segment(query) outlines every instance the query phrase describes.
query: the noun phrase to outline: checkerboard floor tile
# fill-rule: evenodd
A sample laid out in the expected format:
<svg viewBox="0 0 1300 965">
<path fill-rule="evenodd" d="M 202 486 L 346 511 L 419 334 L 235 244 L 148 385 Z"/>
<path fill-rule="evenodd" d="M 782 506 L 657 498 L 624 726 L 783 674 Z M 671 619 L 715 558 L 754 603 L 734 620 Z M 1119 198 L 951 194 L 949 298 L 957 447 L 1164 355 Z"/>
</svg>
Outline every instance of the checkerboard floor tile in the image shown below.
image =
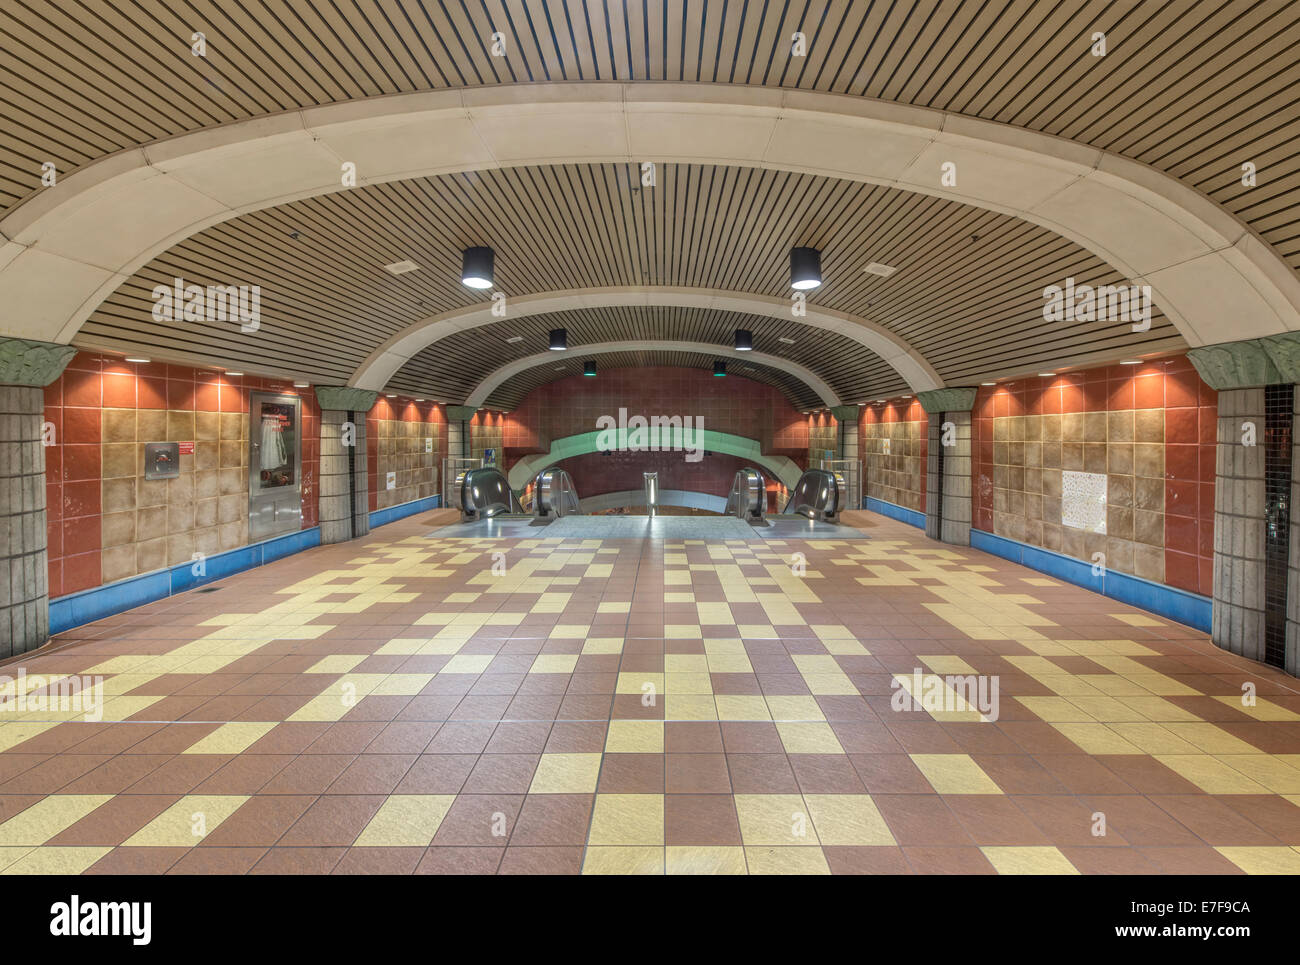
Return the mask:
<svg viewBox="0 0 1300 965">
<path fill-rule="evenodd" d="M 776 541 L 460 539 L 428 533 L 453 517 L 437 513 L 388 525 L 359 542 L 317 549 L 62 635 L 43 650 L 7 662 L 0 694 L 0 874 L 229 873 L 919 874 L 1300 874 L 1300 685 L 1293 679 L 1218 650 L 1200 633 L 976 552 L 930 542 L 914 529 L 869 513 L 846 514 L 871 540 Z M 97 713 L 69 710 L 47 698 L 92 677 L 104 685 Z"/>
</svg>

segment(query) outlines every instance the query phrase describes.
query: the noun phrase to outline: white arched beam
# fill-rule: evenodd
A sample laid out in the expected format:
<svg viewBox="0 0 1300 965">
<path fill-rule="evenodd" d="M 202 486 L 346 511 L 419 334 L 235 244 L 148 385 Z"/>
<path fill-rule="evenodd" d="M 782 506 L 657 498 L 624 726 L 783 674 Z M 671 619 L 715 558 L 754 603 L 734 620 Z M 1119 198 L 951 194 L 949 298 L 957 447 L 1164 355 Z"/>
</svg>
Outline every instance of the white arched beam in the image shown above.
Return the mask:
<svg viewBox="0 0 1300 965">
<path fill-rule="evenodd" d="M 722 310 L 791 321 L 792 301 L 749 293 L 711 289 L 660 286 L 656 287 L 614 287 L 537 293 L 507 300 L 507 316 L 517 318 L 563 311 L 610 307 L 648 306 Z M 390 338 L 367 357 L 349 382 L 358 387 L 380 390 L 408 360 L 438 340 L 455 333 L 501 320 L 491 314 L 492 303 L 487 302 L 418 320 Z M 863 318 L 806 304 L 806 314 L 796 319 L 801 324 L 836 333 L 859 343 L 889 363 L 915 392 L 942 387 L 943 381 L 931 364 L 907 342 L 880 325 Z"/>
<path fill-rule="evenodd" d="M 733 349 L 709 343 L 665 340 L 639 340 L 585 344 L 573 348 L 573 354 L 585 357 L 637 351 L 675 351 L 714 355 L 733 362 L 750 362 L 784 372 L 802 381 L 817 394 L 828 407 L 841 404 L 838 395 L 811 370 L 785 359 L 755 351 L 735 353 Z M 529 369 L 556 361 L 556 354 L 549 351 L 528 356 L 498 368 L 483 378 L 470 392 L 464 401 L 466 406 L 477 407 L 483 404 L 495 389 L 514 376 Z"/>
<path fill-rule="evenodd" d="M 0 305 L 6 306 L 1 334 L 68 343 L 104 298 L 153 257 L 199 230 L 248 211 L 341 189 L 341 164 L 355 163 L 360 184 L 504 166 L 579 162 L 658 161 L 758 166 L 876 183 L 957 200 L 1023 218 L 1074 240 L 1138 283 L 1150 285 L 1157 303 L 1192 346 L 1300 330 L 1300 279 L 1265 241 L 1211 199 L 1148 166 L 1070 141 L 999 123 L 852 96 L 715 84 L 587 82 L 475 88 L 369 98 L 241 121 L 168 139 L 101 159 L 32 195 L 0 221 Z M 944 163 L 956 164 L 956 185 L 940 185 Z"/>
</svg>

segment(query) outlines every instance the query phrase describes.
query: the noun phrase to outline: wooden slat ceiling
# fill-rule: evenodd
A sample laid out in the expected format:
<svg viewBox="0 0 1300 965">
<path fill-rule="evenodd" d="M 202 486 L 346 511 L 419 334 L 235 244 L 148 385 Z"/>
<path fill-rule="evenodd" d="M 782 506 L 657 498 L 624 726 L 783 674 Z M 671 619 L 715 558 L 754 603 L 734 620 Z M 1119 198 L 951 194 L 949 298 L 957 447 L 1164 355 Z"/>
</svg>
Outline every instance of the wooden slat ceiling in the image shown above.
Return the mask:
<svg viewBox="0 0 1300 965">
<path fill-rule="evenodd" d="M 341 385 L 372 350 L 409 323 L 488 299 L 459 283 L 461 250 L 484 243 L 496 249 L 496 286 L 507 295 L 611 286 L 677 286 L 741 291 L 787 299 L 790 247 L 807 244 L 822 249 L 825 284 L 810 295 L 811 304 L 875 320 L 907 340 L 953 385 L 1044 367 L 1180 350 L 1186 343 L 1157 311 L 1149 331 L 1134 335 L 1127 323 L 1044 323 L 1042 289 L 1071 277 L 1094 284 L 1127 282 L 1103 262 L 1067 240 L 1018 219 L 956 202 L 868 184 L 767 170 L 701 165 L 662 165 L 656 188 L 643 190 L 629 165 L 531 166 L 365 186 L 258 211 L 204 230 L 155 259 L 109 298 L 83 326 L 77 344 Z M 250 335 L 231 322 L 155 322 L 150 291 L 177 278 L 193 283 L 262 285 L 262 325 Z M 893 371 L 867 355 L 818 349 L 808 366 L 849 397 L 884 394 L 900 386 Z M 431 380 L 419 390 L 457 402 L 460 373 L 482 368 L 482 350 L 472 338 L 431 346 L 438 363 L 421 362 L 417 369 Z M 659 314 L 644 331 L 695 331 L 716 340 L 718 322 Z M 622 317 L 615 312 L 590 328 L 592 341 L 614 341 Z M 407 258 L 421 270 L 394 277 L 381 267 Z M 888 279 L 863 271 L 874 260 L 898 269 Z M 807 346 L 836 344 L 804 326 Z M 779 342 L 771 354 L 798 359 Z"/>
<path fill-rule="evenodd" d="M 542 366 L 543 374 L 577 358 L 576 373 L 582 371 L 583 346 L 597 343 L 652 340 L 697 342 L 718 347 L 708 358 L 726 361 L 731 372 L 740 373 L 740 366 L 754 365 L 749 356 L 734 351 L 734 330 L 747 328 L 752 334 L 755 351 L 787 359 L 819 374 L 828 373 L 826 380 L 843 402 L 865 401 L 870 393 L 881 395 L 907 391 L 906 384 L 888 364 L 854 340 L 785 319 L 714 310 L 655 307 L 619 307 L 549 313 L 493 324 L 488 332 L 478 329 L 453 334 L 418 354 L 395 375 L 388 388 L 400 392 L 421 393 L 430 385 L 442 386 L 449 395 L 461 398 L 492 371 L 510 362 L 548 351 L 548 331 L 565 327 L 572 350 L 562 356 L 555 352 L 551 366 Z M 781 383 L 801 386 L 789 399 L 799 409 L 820 408 L 824 404 L 816 393 L 799 379 Z M 520 374 L 492 394 L 495 400 L 522 398 L 513 387 Z M 613 367 L 618 353 L 594 356 L 601 367 Z"/>
<path fill-rule="evenodd" d="M 819 410 L 825 407 L 819 396 L 800 379 L 778 369 L 731 356 L 724 352 L 714 353 L 656 350 L 638 350 L 594 356 L 600 373 L 614 369 L 656 367 L 690 368 L 712 370 L 715 361 L 720 359 L 727 364 L 728 378 L 743 378 L 771 385 L 780 390 L 795 408 L 805 411 Z M 564 357 L 540 363 L 520 373 L 492 393 L 484 403 L 487 408 L 509 410 L 515 409 L 532 390 L 546 383 L 573 376 L 581 376 L 587 356 L 571 351 Z M 726 394 L 727 383 L 719 378 L 720 393 Z"/>
<path fill-rule="evenodd" d="M 0 21 L 0 204 L 7 207 L 38 188 L 42 161 L 54 161 L 64 173 L 117 150 L 238 119 L 362 97 L 450 87 L 583 80 L 665 80 L 800 88 L 878 98 L 963 113 L 1067 137 L 1151 164 L 1204 192 L 1253 225 L 1293 266 L 1300 269 L 1300 56 L 1300 4 L 1289 0 L 969 0 L 581 0 L 238 0 L 60 0 L 5 0 Z M 1110 53 L 1099 59 L 1088 51 L 1094 30 L 1106 31 Z M 510 54 L 502 59 L 487 55 L 492 32 L 504 33 Z M 789 42 L 796 29 L 808 35 L 807 57 L 790 57 Z M 1242 187 L 1240 166 L 1250 160 L 1259 167 L 1258 187 Z M 189 37 L 196 30 L 207 36 L 207 57 L 192 57 Z"/>
</svg>

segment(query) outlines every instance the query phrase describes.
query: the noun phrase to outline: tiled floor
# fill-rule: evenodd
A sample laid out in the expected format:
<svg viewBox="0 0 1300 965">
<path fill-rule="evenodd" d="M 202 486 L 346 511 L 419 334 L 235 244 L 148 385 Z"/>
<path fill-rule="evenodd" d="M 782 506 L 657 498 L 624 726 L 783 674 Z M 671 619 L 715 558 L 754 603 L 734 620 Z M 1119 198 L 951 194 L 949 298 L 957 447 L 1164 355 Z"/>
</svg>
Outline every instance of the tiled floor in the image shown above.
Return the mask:
<svg viewBox="0 0 1300 965">
<path fill-rule="evenodd" d="M 980 553 L 928 542 L 918 530 L 868 513 L 847 514 L 872 540 L 762 542 L 428 539 L 446 512 L 386 525 L 364 541 L 311 551 L 62 636 L 51 649 L 7 663 L 0 674 L 26 673 L 8 704 L 63 675 L 103 675 L 104 721 L 87 723 L 76 711 L 0 709 L 0 872 L 222 872 L 1191 873 L 1300 872 L 1300 701 L 1295 680 L 1219 652 L 1200 634 Z M 971 674 L 999 686 L 996 721 L 944 689 L 942 677 Z M 902 692 L 950 698 L 897 710 Z"/>
</svg>

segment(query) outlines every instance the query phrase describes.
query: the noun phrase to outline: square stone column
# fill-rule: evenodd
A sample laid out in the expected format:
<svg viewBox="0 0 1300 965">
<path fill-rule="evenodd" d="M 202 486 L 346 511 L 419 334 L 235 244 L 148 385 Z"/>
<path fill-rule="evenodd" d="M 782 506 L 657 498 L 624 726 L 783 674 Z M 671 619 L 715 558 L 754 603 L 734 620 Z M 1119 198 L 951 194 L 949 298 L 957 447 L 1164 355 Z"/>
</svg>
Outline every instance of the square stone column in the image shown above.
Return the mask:
<svg viewBox="0 0 1300 965">
<path fill-rule="evenodd" d="M 1264 659 L 1265 623 L 1265 450 L 1263 444 L 1265 420 L 1265 393 L 1263 387 L 1220 391 L 1218 398 L 1215 507 L 1212 639 L 1218 646 L 1254 660 Z"/>
<path fill-rule="evenodd" d="M 58 378 L 76 351 L 69 346 L 0 337 L 0 659 L 41 647 L 49 637 L 48 565 L 44 420 L 44 387 Z M 62 440 L 51 438 L 53 445 Z"/>
<path fill-rule="evenodd" d="M 928 416 L 928 433 L 926 487 L 926 534 L 931 538 L 955 545 L 969 545 L 971 524 L 973 519 L 971 473 L 971 411 L 977 389 L 967 387 L 935 390 L 917 394 Z"/>
<path fill-rule="evenodd" d="M 331 544 L 363 536 L 369 532 L 368 483 L 366 416 L 378 393 L 343 387 L 317 387 L 316 392 L 321 405 L 320 481 L 318 513 L 322 544 Z"/>
</svg>

